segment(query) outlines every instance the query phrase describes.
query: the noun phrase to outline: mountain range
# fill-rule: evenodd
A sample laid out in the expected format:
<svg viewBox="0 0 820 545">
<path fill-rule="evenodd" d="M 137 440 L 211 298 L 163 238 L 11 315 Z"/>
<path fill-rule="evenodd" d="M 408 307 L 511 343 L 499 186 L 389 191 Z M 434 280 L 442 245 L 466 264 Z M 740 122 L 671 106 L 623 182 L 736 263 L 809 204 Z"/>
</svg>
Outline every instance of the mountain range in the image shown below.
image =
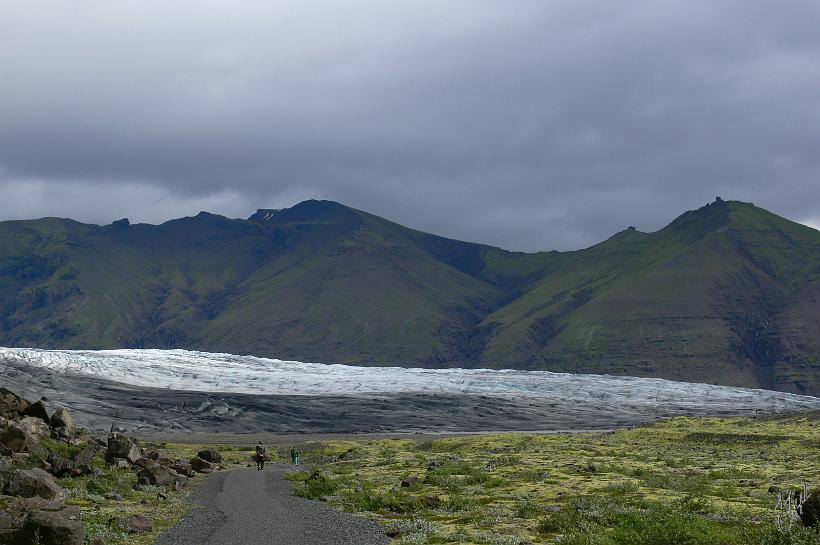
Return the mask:
<svg viewBox="0 0 820 545">
<path fill-rule="evenodd" d="M 102 227 L 59 218 L 0 222 L 0 345 L 66 349 L 177 348 L 330 363 L 427 367 L 486 367 L 647 376 L 820 395 L 820 232 L 747 203 L 719 200 L 684 214 L 659 231 L 646 233 L 629 228 L 596 245 L 579 251 L 523 253 L 426 234 L 331 201 L 307 201 L 283 210 L 260 210 L 244 221 L 205 212 L 153 226 L 121 220 Z"/>
</svg>

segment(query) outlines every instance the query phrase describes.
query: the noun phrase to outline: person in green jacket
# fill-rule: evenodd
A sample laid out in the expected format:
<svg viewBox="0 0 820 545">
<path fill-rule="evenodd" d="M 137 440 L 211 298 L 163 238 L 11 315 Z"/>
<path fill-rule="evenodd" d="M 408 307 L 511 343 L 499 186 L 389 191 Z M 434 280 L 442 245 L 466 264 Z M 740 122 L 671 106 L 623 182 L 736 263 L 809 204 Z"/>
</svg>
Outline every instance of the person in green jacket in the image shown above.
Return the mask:
<svg viewBox="0 0 820 545">
<path fill-rule="evenodd" d="M 290 453 L 291 455 L 292 465 L 298 465 L 298 452 L 294 449 L 296 448 L 292 447 Z"/>
</svg>

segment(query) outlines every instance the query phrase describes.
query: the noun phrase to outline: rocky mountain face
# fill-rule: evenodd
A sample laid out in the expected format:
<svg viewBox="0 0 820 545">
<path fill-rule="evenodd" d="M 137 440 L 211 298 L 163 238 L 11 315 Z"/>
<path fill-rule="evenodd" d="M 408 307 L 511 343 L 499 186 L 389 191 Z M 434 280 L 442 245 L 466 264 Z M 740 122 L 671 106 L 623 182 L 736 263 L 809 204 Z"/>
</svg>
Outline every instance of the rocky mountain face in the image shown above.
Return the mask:
<svg viewBox="0 0 820 545">
<path fill-rule="evenodd" d="M 0 345 L 57 348 L 181 348 L 333 363 L 435 367 L 490 367 L 636 375 L 820 394 L 820 233 L 746 203 L 718 201 L 684 214 L 660 231 L 645 234 L 630 228 L 597 245 L 574 252 L 520 253 L 428 235 L 330 201 L 308 201 L 284 210 L 261 210 L 245 221 L 205 213 L 155 226 L 119 221 L 104 227 L 55 218 L 0 223 Z"/>
</svg>

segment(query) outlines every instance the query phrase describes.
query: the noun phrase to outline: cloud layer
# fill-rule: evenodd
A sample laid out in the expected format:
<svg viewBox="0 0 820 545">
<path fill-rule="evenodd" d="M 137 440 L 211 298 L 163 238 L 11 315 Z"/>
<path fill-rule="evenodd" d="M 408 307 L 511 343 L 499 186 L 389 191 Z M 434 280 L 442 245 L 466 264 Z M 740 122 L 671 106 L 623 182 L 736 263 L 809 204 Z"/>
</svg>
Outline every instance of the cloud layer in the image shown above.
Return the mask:
<svg viewBox="0 0 820 545">
<path fill-rule="evenodd" d="M 820 84 L 820 4 L 810 1 L 723 0 L 715 2 L 623 0 L 563 1 L 419 0 L 403 3 L 368 0 L 279 2 L 9 1 L 0 6 L 0 219 L 59 215 L 104 224 L 120 217 L 155 222 L 207 210 L 243 218 L 259 207 L 285 207 L 306 198 L 330 198 L 430 232 L 517 249 L 565 249 L 589 245 L 631 224 L 643 230 L 656 230 L 682 211 L 721 196 L 750 201 L 796 220 L 815 224 L 820 216 L 820 102 L 816 97 Z"/>
</svg>

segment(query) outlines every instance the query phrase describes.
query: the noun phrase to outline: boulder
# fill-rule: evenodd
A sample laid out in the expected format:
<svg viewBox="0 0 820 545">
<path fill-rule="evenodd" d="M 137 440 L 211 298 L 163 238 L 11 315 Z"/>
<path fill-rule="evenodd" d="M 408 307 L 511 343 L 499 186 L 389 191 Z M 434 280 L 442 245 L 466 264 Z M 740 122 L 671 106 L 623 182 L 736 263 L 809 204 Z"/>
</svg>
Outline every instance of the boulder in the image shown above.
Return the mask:
<svg viewBox="0 0 820 545">
<path fill-rule="evenodd" d="M 73 419 L 68 410 L 64 408 L 60 408 L 54 412 L 51 418 L 51 425 L 59 435 L 70 438 L 73 437 L 76 431 L 76 427 Z"/>
<path fill-rule="evenodd" d="M 27 497 L 32 497 L 37 496 L 51 501 L 64 502 L 66 497 L 65 491 L 58 485 L 52 476 L 43 470 L 38 468 L 26 470 L 18 470 L 14 472 L 5 484 L 4 489 L 4 493 L 10 496 Z"/>
<path fill-rule="evenodd" d="M 43 421 L 48 425 L 50 425 L 50 418 L 47 410 L 42 400 L 31 404 L 25 410 L 23 414 L 26 416 L 28 416 L 41 419 Z"/>
<path fill-rule="evenodd" d="M 194 477 L 194 471 L 191 463 L 183 461 L 179 461 L 172 467 L 178 474 L 183 475 L 187 477 Z"/>
<path fill-rule="evenodd" d="M 18 423 L 9 423 L 4 429 L 0 430 L 0 444 L 2 444 L 13 452 L 24 452 L 28 450 L 35 441 Z"/>
<path fill-rule="evenodd" d="M 139 484 L 144 485 L 158 485 L 163 486 L 171 484 L 175 481 L 176 474 L 172 474 L 168 469 L 158 465 L 153 467 L 141 469 L 137 474 Z"/>
<path fill-rule="evenodd" d="M 76 468 L 75 463 L 71 460 L 62 457 L 52 452 L 47 458 L 47 461 L 50 467 L 48 472 L 57 477 L 63 477 L 72 474 Z"/>
<path fill-rule="evenodd" d="M 400 485 L 401 487 L 406 488 L 410 488 L 416 486 L 420 481 L 421 480 L 417 477 L 413 476 L 401 480 Z"/>
<path fill-rule="evenodd" d="M 816 490 L 808 496 L 806 500 L 802 505 L 798 513 L 802 522 L 805 527 L 813 527 L 820 528 L 820 490 Z"/>
<path fill-rule="evenodd" d="M 199 473 L 208 473 L 212 472 L 213 468 L 211 463 L 197 456 L 190 460 L 190 464 L 193 470 Z"/>
<path fill-rule="evenodd" d="M 119 525 L 123 531 L 130 533 L 143 533 L 153 531 L 153 526 L 152 521 L 145 516 L 136 514 L 128 517 L 121 520 Z"/>
<path fill-rule="evenodd" d="M 103 495 L 105 499 L 118 502 L 123 500 L 123 496 L 120 494 L 113 492 L 108 492 Z"/>
<path fill-rule="evenodd" d="M 114 433 L 109 436 L 107 445 L 106 460 L 110 463 L 117 458 L 125 459 L 130 463 L 134 463 L 142 457 L 142 453 L 138 443 L 135 439 L 131 438 L 119 433 Z"/>
<path fill-rule="evenodd" d="M 20 534 L 21 543 L 35 543 L 36 536 L 40 536 L 37 543 L 44 545 L 81 545 L 85 537 L 85 531 L 81 519 L 80 512 L 77 507 L 70 506 L 58 511 L 37 510 L 30 512 L 26 518 L 23 528 Z"/>
<path fill-rule="evenodd" d="M 95 446 L 91 444 L 87 444 L 72 457 L 74 464 L 85 471 L 86 473 L 90 472 L 92 466 L 92 462 L 97 450 Z"/>
<path fill-rule="evenodd" d="M 208 462 L 212 463 L 221 463 L 223 460 L 222 455 L 216 450 L 212 449 L 209 449 L 198 452 L 198 457 Z"/>
<path fill-rule="evenodd" d="M 16 420 L 21 416 L 28 406 L 28 402 L 16 394 L 3 387 L 4 388 L 0 388 L 0 417 L 1 417 L 11 420 Z"/>
<path fill-rule="evenodd" d="M 18 425 L 27 433 L 38 441 L 41 439 L 50 435 L 50 428 L 44 421 L 39 418 L 27 416 L 20 420 Z"/>
<path fill-rule="evenodd" d="M 164 467 L 172 468 L 175 464 L 175 460 L 165 457 L 159 457 L 159 458 L 155 460 L 158 464 Z"/>
</svg>

